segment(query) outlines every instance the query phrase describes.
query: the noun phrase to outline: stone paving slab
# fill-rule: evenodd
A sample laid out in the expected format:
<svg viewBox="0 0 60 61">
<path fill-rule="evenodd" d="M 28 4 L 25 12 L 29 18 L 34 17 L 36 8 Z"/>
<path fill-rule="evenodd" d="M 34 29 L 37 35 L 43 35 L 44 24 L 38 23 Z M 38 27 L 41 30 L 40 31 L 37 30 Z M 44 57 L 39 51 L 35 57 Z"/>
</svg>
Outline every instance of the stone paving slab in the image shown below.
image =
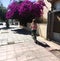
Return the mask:
<svg viewBox="0 0 60 61">
<path fill-rule="evenodd" d="M 14 34 L 10 29 L 8 32 L 9 33 L 0 34 L 1 38 L 0 36 L 0 45 L 5 45 L 9 44 L 13 43 L 11 44 L 16 43 L 20 43 L 24 42 L 33 41 L 32 37 L 30 36 L 32 35 L 28 35 L 20 34 L 22 35 L 18 34 Z"/>
<path fill-rule="evenodd" d="M 27 35 L 15 34 L 9 30 L 8 33 L 0 34 L 1 37 L 0 37 L 1 40 L 2 38 L 2 42 L 0 39 L 1 44 L 5 41 L 6 43 L 11 42 L 17 42 L 14 44 L 7 45 L 1 46 L 0 47 L 0 61 L 59 61 L 59 59 L 51 53 L 48 51 L 43 47 L 34 43 L 34 41 L 30 35 Z M 19 41 L 17 44 L 18 39 Z M 2 35 L 3 36 L 1 36 L 1 35 Z M 20 42 L 22 43 L 19 43 Z"/>
<path fill-rule="evenodd" d="M 25 43 L 20 43 L 11 45 L 1 46 L 0 49 L 0 61 L 37 61 L 35 60 L 40 61 L 48 61 L 46 60 L 51 61 L 58 61 L 58 57 L 57 59 L 53 54 L 49 52 L 44 48 L 40 46 L 35 44 L 36 43 L 31 43 L 31 45 L 28 41 L 28 43 L 24 42 Z"/>
<path fill-rule="evenodd" d="M 38 41 L 44 44 L 44 43 L 49 45 L 50 46 L 50 50 L 60 50 L 60 45 L 57 44 L 52 41 L 47 40 L 39 36 L 38 38 L 37 36 Z"/>
</svg>

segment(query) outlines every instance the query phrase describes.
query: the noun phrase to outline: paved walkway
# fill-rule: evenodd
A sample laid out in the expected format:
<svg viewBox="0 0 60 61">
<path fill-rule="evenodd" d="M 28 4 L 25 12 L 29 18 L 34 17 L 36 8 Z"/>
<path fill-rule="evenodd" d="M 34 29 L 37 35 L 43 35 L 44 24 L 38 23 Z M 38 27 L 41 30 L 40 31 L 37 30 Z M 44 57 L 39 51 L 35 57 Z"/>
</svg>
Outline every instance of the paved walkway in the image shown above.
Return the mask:
<svg viewBox="0 0 60 61">
<path fill-rule="evenodd" d="M 58 58 L 48 51 L 43 47 L 34 43 L 34 41 L 31 36 L 32 35 L 27 35 L 15 33 L 16 32 L 11 31 L 11 29 L 7 29 L 9 30 L 0 30 L 0 61 L 59 61 Z"/>
</svg>

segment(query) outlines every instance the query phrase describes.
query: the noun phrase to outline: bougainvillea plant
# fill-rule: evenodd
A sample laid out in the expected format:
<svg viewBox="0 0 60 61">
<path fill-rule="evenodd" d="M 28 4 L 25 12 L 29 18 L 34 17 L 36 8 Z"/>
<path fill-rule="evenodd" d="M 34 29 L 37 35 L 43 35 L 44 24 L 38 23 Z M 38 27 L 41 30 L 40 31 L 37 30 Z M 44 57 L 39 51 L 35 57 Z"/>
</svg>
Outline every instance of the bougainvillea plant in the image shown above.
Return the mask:
<svg viewBox="0 0 60 61">
<path fill-rule="evenodd" d="M 33 2 L 29 1 L 31 0 L 24 0 L 23 2 L 19 3 L 18 3 L 15 1 L 9 5 L 7 10 L 6 17 L 7 19 L 14 18 L 25 20 L 27 21 L 28 20 L 32 20 L 33 18 L 40 17 L 43 13 L 43 7 L 46 6 L 44 2 L 43 1 Z"/>
<path fill-rule="evenodd" d="M 18 3 L 14 1 L 15 2 L 13 2 L 9 5 L 7 9 L 6 18 L 9 19 L 13 17 L 16 12 L 18 12 Z"/>
</svg>

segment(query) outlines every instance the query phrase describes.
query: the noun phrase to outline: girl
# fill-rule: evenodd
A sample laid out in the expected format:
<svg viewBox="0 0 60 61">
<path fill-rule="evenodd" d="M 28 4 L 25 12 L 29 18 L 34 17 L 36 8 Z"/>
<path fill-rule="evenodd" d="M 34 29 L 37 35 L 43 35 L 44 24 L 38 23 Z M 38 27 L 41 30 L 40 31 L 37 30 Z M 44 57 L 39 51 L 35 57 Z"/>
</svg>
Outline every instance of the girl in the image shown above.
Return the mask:
<svg viewBox="0 0 60 61">
<path fill-rule="evenodd" d="M 31 25 L 31 29 L 33 38 L 35 42 L 36 44 L 37 42 L 36 35 L 37 25 L 36 21 L 37 20 L 33 19 Z"/>
</svg>

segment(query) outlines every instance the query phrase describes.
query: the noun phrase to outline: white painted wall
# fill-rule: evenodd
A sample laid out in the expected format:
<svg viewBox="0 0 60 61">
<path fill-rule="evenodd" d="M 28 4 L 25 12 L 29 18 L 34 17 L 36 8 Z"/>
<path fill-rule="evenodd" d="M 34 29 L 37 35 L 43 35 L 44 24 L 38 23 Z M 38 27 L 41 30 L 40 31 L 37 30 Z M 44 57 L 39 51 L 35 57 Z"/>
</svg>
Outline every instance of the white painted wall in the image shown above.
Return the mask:
<svg viewBox="0 0 60 61">
<path fill-rule="evenodd" d="M 50 9 L 51 11 L 51 3 L 50 3 L 46 0 L 44 0 L 45 3 L 47 7 L 48 8 L 44 7 L 43 14 L 44 12 L 43 17 L 47 19 L 47 14 Z"/>
</svg>

